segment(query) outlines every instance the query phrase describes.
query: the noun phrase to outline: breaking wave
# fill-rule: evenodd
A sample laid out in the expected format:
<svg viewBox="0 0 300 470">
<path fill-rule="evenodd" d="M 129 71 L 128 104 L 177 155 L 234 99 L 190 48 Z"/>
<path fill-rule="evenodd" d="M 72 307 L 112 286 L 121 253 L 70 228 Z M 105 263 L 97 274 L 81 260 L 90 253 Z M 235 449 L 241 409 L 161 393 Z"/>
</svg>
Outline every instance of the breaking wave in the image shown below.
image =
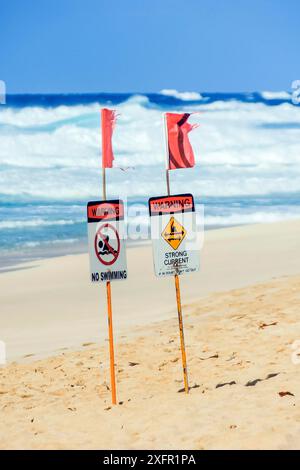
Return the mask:
<svg viewBox="0 0 300 470">
<path fill-rule="evenodd" d="M 102 105 L 117 108 L 119 116 L 113 142 L 117 168 L 107 171 L 107 192 L 110 197 L 129 198 L 130 203 L 147 200 L 149 196 L 165 194 L 165 151 L 163 117 L 164 111 L 192 112 L 191 121 L 201 126 L 189 135 L 195 152 L 197 165 L 195 169 L 173 171 L 170 175 L 172 193 L 192 191 L 198 202 L 204 202 L 206 226 L 215 226 L 281 220 L 300 216 L 300 107 L 293 105 L 288 92 L 270 92 L 235 94 L 180 92 L 173 90 L 163 90 L 156 94 L 137 95 L 123 94 L 24 96 L 7 97 L 7 105 L 0 107 L 0 247 L 7 247 L 12 243 L 11 230 L 15 230 L 17 243 L 42 243 L 46 241 L 82 239 L 86 236 L 85 219 L 85 205 L 88 200 L 97 199 L 101 196 L 101 179 L 100 156 L 101 143 L 99 110 Z M 129 167 L 127 171 L 119 170 Z"/>
<path fill-rule="evenodd" d="M 202 100 L 202 97 L 200 93 L 196 92 L 190 92 L 188 91 L 184 92 L 180 92 L 174 89 L 164 89 L 160 91 L 160 94 L 167 96 L 175 97 L 176 98 L 183 101 L 198 101 Z"/>
</svg>

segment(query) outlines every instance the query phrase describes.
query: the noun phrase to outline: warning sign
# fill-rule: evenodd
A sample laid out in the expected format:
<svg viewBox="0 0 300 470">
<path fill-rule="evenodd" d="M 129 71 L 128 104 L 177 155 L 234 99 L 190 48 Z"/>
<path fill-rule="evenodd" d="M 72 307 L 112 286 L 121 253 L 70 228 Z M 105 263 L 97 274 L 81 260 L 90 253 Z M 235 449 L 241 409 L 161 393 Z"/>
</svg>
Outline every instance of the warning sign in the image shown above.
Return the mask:
<svg viewBox="0 0 300 470">
<path fill-rule="evenodd" d="M 91 273 L 91 278 L 92 282 L 102 282 L 116 280 L 122 280 L 127 278 L 126 252 L 124 238 L 124 206 L 122 201 L 117 200 L 111 201 L 93 201 L 88 203 L 87 208 L 89 249 Z"/>
<path fill-rule="evenodd" d="M 197 235 L 194 200 L 192 194 L 184 194 L 174 196 L 166 196 L 150 198 L 149 203 L 149 211 L 151 219 L 151 234 L 153 250 L 155 274 L 159 277 L 169 275 L 197 272 L 200 268 L 199 249 L 197 241 Z"/>
</svg>

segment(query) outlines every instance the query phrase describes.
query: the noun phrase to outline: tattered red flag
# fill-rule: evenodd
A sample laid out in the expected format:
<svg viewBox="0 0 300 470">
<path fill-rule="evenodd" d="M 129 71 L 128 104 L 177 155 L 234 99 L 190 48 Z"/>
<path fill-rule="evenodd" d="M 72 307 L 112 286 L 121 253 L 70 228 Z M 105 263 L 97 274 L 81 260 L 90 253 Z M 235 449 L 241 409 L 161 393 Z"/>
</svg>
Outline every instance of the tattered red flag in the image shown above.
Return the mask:
<svg viewBox="0 0 300 470">
<path fill-rule="evenodd" d="M 101 111 L 101 116 L 102 138 L 102 168 L 113 168 L 113 162 L 114 158 L 112 146 L 112 136 L 116 121 L 117 116 L 115 110 L 111 110 L 104 107 Z"/>
<path fill-rule="evenodd" d="M 166 113 L 167 138 L 168 140 L 168 169 L 171 170 L 182 168 L 192 168 L 195 164 L 195 160 L 193 150 L 188 137 L 189 132 L 199 126 L 196 124 L 192 125 L 187 122 L 190 115 L 190 113 Z"/>
</svg>

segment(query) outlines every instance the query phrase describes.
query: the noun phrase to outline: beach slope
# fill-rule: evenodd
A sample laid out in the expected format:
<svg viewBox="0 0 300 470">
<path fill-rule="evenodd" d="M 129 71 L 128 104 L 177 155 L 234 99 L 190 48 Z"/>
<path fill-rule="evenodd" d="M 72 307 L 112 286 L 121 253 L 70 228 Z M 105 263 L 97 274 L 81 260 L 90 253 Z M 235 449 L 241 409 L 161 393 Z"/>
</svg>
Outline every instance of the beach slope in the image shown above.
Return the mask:
<svg viewBox="0 0 300 470">
<path fill-rule="evenodd" d="M 15 270 L 0 274 L 1 313 L 0 318 L 0 339 L 6 342 L 8 361 L 20 360 L 26 356 L 37 358 L 58 352 L 63 348 L 78 348 L 88 341 L 102 344 L 107 334 L 107 317 L 105 284 L 92 285 L 90 281 L 88 256 L 84 254 L 66 256 L 27 263 Z M 230 228 L 205 232 L 204 245 L 201 254 L 201 272 L 181 277 L 182 295 L 183 304 L 190 303 L 208 294 L 251 285 L 278 277 L 300 274 L 300 220 L 295 221 Z M 130 336 L 153 322 L 176 317 L 176 302 L 173 278 L 157 279 L 153 272 L 152 252 L 151 245 L 132 247 L 127 250 L 129 278 L 125 281 L 112 283 L 114 329 L 116 340 L 120 340 L 123 335 Z"/>
<path fill-rule="evenodd" d="M 79 351 L 68 352 L 26 364 L 11 364 L 0 370 L 0 448 L 7 449 L 218 449 L 283 449 L 300 447 L 300 402 L 299 361 L 300 347 L 294 342 L 300 339 L 299 290 L 300 276 L 295 276 L 213 295 L 185 306 L 185 330 L 191 391 L 189 396 L 182 392 L 183 386 L 177 322 L 174 318 L 153 323 L 137 336 L 120 340 L 116 348 L 116 359 L 118 406 L 112 407 L 110 401 L 108 347 L 88 344 Z"/>
</svg>

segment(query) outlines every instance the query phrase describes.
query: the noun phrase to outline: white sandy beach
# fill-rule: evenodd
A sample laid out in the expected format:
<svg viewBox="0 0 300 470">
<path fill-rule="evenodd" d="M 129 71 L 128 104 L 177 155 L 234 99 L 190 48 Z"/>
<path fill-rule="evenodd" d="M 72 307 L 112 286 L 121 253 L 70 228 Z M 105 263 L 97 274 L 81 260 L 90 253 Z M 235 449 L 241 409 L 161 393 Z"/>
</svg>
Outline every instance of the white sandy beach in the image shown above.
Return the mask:
<svg viewBox="0 0 300 470">
<path fill-rule="evenodd" d="M 172 279 L 155 279 L 152 267 L 151 245 L 128 249 L 129 281 L 113 284 L 113 309 L 116 346 L 117 386 L 119 406 L 111 408 L 110 403 L 105 287 L 90 285 L 87 255 L 77 255 L 39 261 L 0 275 L 1 305 L 1 339 L 7 342 L 8 361 L 16 361 L 0 369 L 0 407 L 1 413 L 0 448 L 300 448 L 300 418 L 297 409 L 300 395 L 299 378 L 300 365 L 295 365 L 291 359 L 293 342 L 300 339 L 299 295 L 300 269 L 300 220 L 281 223 L 232 228 L 207 232 L 203 249 L 201 274 L 181 277 L 183 308 L 191 392 L 189 396 L 178 392 L 182 387 L 182 377 L 174 287 Z"/>
<path fill-rule="evenodd" d="M 77 347 L 86 342 L 102 342 L 107 333 L 106 299 L 105 284 L 91 285 L 89 274 L 89 261 L 87 255 L 71 255 L 52 259 L 47 259 L 26 264 L 19 269 L 0 275 L 1 309 L 1 339 L 6 341 L 8 360 L 14 360 L 30 354 L 39 357 L 43 354 L 53 353 L 64 347 Z M 297 254 L 300 247 L 300 220 L 290 222 L 229 228 L 205 232 L 204 246 L 201 255 L 201 273 L 181 277 L 182 301 L 187 304 L 208 294 L 246 286 L 279 277 L 300 273 L 300 258 Z M 127 250 L 129 276 L 127 281 L 112 283 L 114 328 L 116 337 L 133 332 L 137 326 L 144 326 L 153 322 L 173 318 L 176 313 L 176 303 L 173 279 L 156 279 L 153 269 L 151 244 L 147 246 L 136 247 Z"/>
</svg>

